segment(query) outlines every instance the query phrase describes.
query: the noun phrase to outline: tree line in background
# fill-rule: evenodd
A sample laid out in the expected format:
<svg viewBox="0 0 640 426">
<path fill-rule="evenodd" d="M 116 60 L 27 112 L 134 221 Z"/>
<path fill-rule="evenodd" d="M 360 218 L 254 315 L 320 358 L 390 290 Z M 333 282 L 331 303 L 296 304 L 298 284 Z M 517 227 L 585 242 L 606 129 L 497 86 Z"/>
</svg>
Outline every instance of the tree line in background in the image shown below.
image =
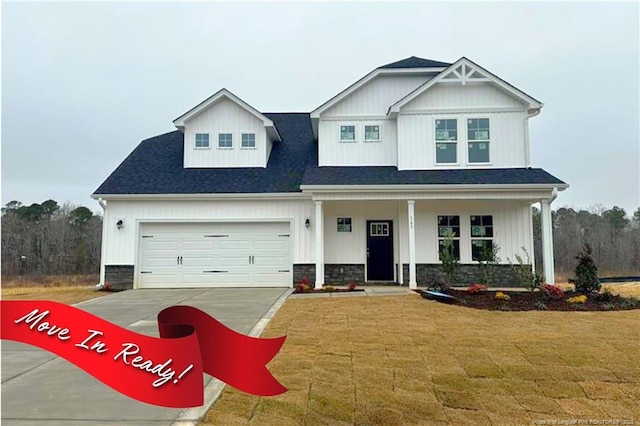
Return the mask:
<svg viewBox="0 0 640 426">
<path fill-rule="evenodd" d="M 98 274 L 100 266 L 102 218 L 86 207 L 66 203 L 62 206 L 52 199 L 39 204 L 23 205 L 18 201 L 11 201 L 2 208 L 1 263 L 2 275 Z M 610 209 L 599 207 L 579 211 L 563 207 L 553 212 L 555 269 L 561 275 L 570 278 L 577 263 L 576 256 L 584 244 L 591 244 L 593 255 L 602 276 L 640 275 L 640 207 L 629 218 L 624 209 L 617 207 Z M 540 210 L 533 206 L 534 247 L 536 269 L 542 272 L 541 239 L 541 221 Z"/>
<path fill-rule="evenodd" d="M 1 263 L 2 275 L 54 275 L 77 274 L 97 274 L 100 269 L 100 258 L 102 218 L 93 214 L 91 210 L 83 206 L 75 206 L 66 202 L 62 207 L 55 200 L 47 200 L 40 204 L 36 203 L 26 206 L 17 201 L 11 201 L 2 208 Z"/>
</svg>

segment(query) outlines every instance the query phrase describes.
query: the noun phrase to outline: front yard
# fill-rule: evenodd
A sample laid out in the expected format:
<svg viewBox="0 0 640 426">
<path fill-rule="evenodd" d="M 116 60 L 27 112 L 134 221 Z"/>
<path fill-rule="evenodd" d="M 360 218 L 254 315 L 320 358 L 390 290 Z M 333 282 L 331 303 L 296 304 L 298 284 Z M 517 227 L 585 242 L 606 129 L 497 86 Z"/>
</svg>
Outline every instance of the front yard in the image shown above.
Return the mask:
<svg viewBox="0 0 640 426">
<path fill-rule="evenodd" d="M 228 387 L 204 419 L 203 424 L 366 424 L 528 424 L 542 420 L 584 420 L 611 421 L 640 420 L 640 310 L 608 312 L 506 312 L 477 310 L 427 301 L 416 295 L 381 297 L 337 297 L 287 300 L 262 337 L 288 336 L 280 354 L 270 363 L 270 370 L 290 390 L 283 395 L 267 398 L 250 396 Z"/>
</svg>

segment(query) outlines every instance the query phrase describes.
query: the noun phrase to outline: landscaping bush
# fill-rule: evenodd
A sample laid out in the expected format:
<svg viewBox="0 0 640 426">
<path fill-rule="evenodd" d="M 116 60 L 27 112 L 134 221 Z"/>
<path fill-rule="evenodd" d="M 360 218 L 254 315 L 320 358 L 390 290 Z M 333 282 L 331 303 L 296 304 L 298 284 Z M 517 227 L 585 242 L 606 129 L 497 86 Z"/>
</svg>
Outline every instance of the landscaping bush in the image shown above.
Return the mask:
<svg viewBox="0 0 640 426">
<path fill-rule="evenodd" d="M 497 300 L 501 300 L 508 301 L 510 300 L 510 296 L 502 292 L 497 292 L 494 297 Z"/>
<path fill-rule="evenodd" d="M 495 271 L 496 267 L 499 263 L 500 259 L 498 256 L 499 246 L 492 241 L 488 244 L 485 244 L 482 250 L 479 261 L 479 265 L 482 273 L 482 282 L 488 286 L 492 286 L 494 281 Z"/>
<path fill-rule="evenodd" d="M 305 275 L 301 280 L 296 286 L 294 292 L 297 293 L 306 293 L 311 291 L 311 286 L 309 280 Z"/>
<path fill-rule="evenodd" d="M 598 294 L 594 297 L 596 301 L 603 302 L 609 302 L 607 303 L 613 302 L 614 298 L 614 296 L 608 289 L 603 292 Z"/>
<path fill-rule="evenodd" d="M 546 303 L 543 302 L 545 301 L 539 300 L 534 303 L 534 308 L 537 310 L 546 310 L 548 309 Z"/>
<path fill-rule="evenodd" d="M 454 238 L 452 234 L 447 234 L 443 240 L 444 245 L 443 249 L 440 253 L 440 259 L 442 263 L 443 271 L 447 277 L 447 281 L 443 287 L 447 288 L 451 285 L 455 285 L 458 277 L 459 261 L 454 254 Z"/>
<path fill-rule="evenodd" d="M 592 250 L 590 244 L 585 244 L 583 248 L 576 257 L 578 263 L 575 269 L 575 285 L 576 291 L 584 293 L 594 293 L 600 291 L 601 285 L 597 275 L 598 268 L 592 256 Z"/>
<path fill-rule="evenodd" d="M 543 281 L 541 276 L 533 270 L 530 256 L 526 249 L 522 247 L 526 257 L 526 260 L 518 254 L 514 254 L 518 264 L 513 264 L 509 258 L 507 258 L 511 268 L 517 278 L 519 287 L 527 288 L 531 291 L 539 288 Z"/>
<path fill-rule="evenodd" d="M 472 285 L 467 288 L 467 293 L 473 295 L 473 294 L 477 294 L 483 292 L 487 290 L 487 286 L 483 284 L 478 283 Z"/>
<path fill-rule="evenodd" d="M 352 281 L 353 282 L 349 283 L 348 288 L 349 291 L 354 291 L 356 288 L 356 283 Z"/>
<path fill-rule="evenodd" d="M 544 296 L 544 297 L 557 300 L 560 300 L 564 298 L 564 294 L 563 290 L 559 287 L 554 285 L 548 284 L 543 284 L 541 287 L 541 291 Z"/>
<path fill-rule="evenodd" d="M 568 299 L 567 301 L 572 304 L 584 304 L 587 300 L 587 296 L 583 295 L 578 295 L 580 296 L 575 296 Z"/>
</svg>

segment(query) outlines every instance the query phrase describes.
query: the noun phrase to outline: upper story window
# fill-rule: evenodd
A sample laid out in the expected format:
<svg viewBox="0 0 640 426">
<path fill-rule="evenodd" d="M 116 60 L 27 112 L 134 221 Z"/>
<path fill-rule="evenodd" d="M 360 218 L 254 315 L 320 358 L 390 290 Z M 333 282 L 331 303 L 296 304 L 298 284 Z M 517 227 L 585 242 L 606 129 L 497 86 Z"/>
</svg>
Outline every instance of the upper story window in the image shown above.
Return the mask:
<svg viewBox="0 0 640 426">
<path fill-rule="evenodd" d="M 228 149 L 233 148 L 233 138 L 231 133 L 220 133 L 218 136 L 218 148 L 224 149 Z"/>
<path fill-rule="evenodd" d="M 256 137 L 255 133 L 243 133 L 242 136 L 241 147 L 244 148 L 250 149 L 251 148 L 255 148 L 256 146 Z"/>
<path fill-rule="evenodd" d="M 488 163 L 490 160 L 489 151 L 490 137 L 489 118 L 476 118 L 467 120 L 468 142 L 468 159 L 469 163 Z"/>
<path fill-rule="evenodd" d="M 356 129 L 355 125 L 342 125 L 344 126 L 340 126 L 340 141 L 343 142 L 355 142 L 356 140 Z"/>
<path fill-rule="evenodd" d="M 209 142 L 209 134 L 207 133 L 196 133 L 195 136 L 195 148 L 208 148 L 210 147 Z"/>
<path fill-rule="evenodd" d="M 364 129 L 365 139 L 364 137 L 365 142 L 376 142 L 380 141 L 380 126 L 378 125 L 366 125 L 365 124 Z"/>
<path fill-rule="evenodd" d="M 460 216 L 438 216 L 438 228 L 439 252 L 440 260 L 446 247 L 445 242 L 447 238 L 451 238 L 452 244 L 451 248 L 453 256 L 460 261 Z"/>
<path fill-rule="evenodd" d="M 481 260 L 488 256 L 493 245 L 493 218 L 490 214 L 483 216 L 471 216 L 470 219 L 471 241 L 472 251 L 472 260 L 477 261 Z"/>
<path fill-rule="evenodd" d="M 435 122 L 436 157 L 436 163 L 442 164 L 447 163 L 457 163 L 457 142 L 458 138 L 457 123 L 457 119 L 437 119 Z"/>
</svg>

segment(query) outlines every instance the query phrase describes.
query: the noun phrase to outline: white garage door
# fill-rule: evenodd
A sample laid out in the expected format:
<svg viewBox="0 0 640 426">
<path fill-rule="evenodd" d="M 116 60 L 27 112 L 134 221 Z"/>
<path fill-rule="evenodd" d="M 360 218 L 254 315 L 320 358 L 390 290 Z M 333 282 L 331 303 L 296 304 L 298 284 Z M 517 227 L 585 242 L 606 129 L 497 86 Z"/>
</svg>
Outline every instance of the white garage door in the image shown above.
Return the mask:
<svg viewBox="0 0 640 426">
<path fill-rule="evenodd" d="M 292 280 L 290 253 L 289 223 L 223 223 L 213 224 L 152 223 L 140 225 L 140 264 L 138 270 L 139 288 L 210 287 L 290 287 Z"/>
</svg>

